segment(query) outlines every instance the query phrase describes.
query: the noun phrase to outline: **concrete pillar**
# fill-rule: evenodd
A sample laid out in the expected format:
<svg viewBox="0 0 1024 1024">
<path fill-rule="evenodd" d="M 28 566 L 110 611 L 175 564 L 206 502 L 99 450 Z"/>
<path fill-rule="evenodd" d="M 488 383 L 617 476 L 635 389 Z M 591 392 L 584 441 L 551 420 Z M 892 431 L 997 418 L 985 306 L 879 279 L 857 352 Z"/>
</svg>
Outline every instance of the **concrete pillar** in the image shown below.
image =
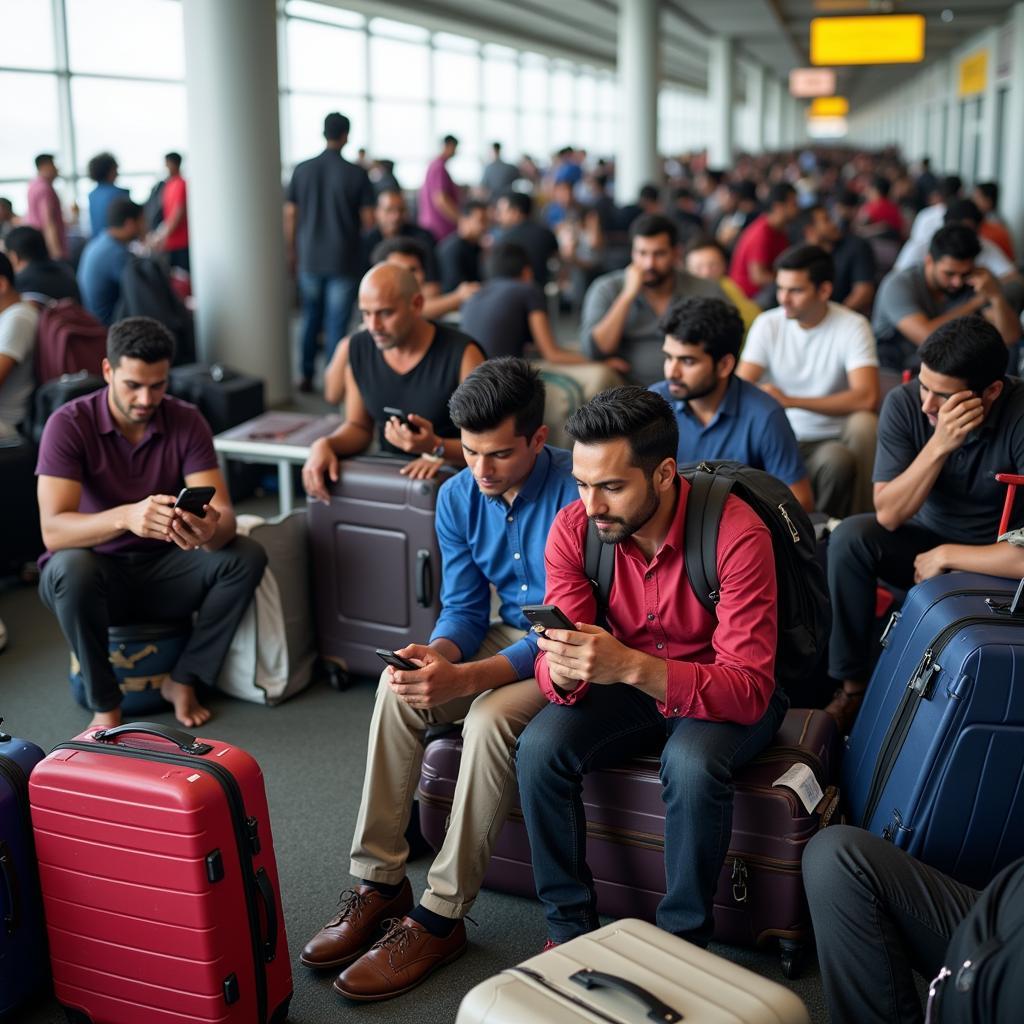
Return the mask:
<svg viewBox="0 0 1024 1024">
<path fill-rule="evenodd" d="M 987 33 L 983 47 L 988 50 L 986 87 L 983 97 L 982 115 L 976 142 L 980 149 L 978 167 L 978 180 L 983 181 L 997 179 L 999 171 L 997 166 L 999 145 L 998 133 L 997 72 L 1000 30 L 995 28 Z M 1010 140 L 1002 140 L 1004 145 Z"/>
<path fill-rule="evenodd" d="M 759 153 L 765 149 L 765 130 L 764 126 L 766 73 L 763 64 L 752 64 L 748 69 L 746 78 L 747 101 L 752 111 L 753 135 L 749 143 L 752 153 Z"/>
<path fill-rule="evenodd" d="M 652 181 L 659 182 L 662 176 L 657 151 L 657 120 L 659 69 L 658 0 L 620 0 L 618 51 L 618 73 L 622 115 L 620 119 L 619 148 L 616 157 L 616 195 L 620 202 L 633 202 L 642 184 Z"/>
<path fill-rule="evenodd" d="M 735 89 L 734 60 L 734 44 L 728 37 L 716 36 L 709 41 L 708 56 L 708 95 L 710 110 L 710 132 L 708 144 L 708 157 L 710 165 L 715 168 L 729 168 L 732 164 L 734 148 L 733 113 Z"/>
<path fill-rule="evenodd" d="M 200 360 L 223 363 L 264 378 L 268 403 L 280 402 L 291 394 L 290 354 L 281 214 L 282 200 L 278 94 L 276 0 L 183 0 L 188 130 L 189 225 L 193 287 L 197 303 L 197 341 Z"/>
<path fill-rule="evenodd" d="M 1017 183 L 1024 181 L 1024 134 L 1018 131 L 1009 133 L 1001 142 L 1005 148 L 1004 163 L 1005 173 L 1000 181 L 1001 186 L 1000 205 L 1014 238 L 1016 251 L 1024 252 L 1024 191 Z M 1011 125 L 1024 125 L 1024 3 L 1017 3 L 1012 10 L 1009 30 L 1011 34 L 1010 63 L 1013 72 L 1007 99 L 1008 109 L 1005 123 Z"/>
<path fill-rule="evenodd" d="M 775 151 L 781 148 L 783 86 L 779 79 L 773 75 L 769 75 L 766 82 L 764 118 L 764 148 L 768 151 Z"/>
</svg>

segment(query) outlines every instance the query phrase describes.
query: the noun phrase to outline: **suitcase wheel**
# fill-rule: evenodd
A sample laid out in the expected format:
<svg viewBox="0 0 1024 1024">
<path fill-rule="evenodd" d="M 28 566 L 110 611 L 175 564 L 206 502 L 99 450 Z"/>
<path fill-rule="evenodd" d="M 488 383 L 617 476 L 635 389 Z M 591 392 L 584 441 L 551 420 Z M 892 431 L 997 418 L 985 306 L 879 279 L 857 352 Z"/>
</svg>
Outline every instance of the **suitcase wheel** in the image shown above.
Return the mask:
<svg viewBox="0 0 1024 1024">
<path fill-rule="evenodd" d="M 326 662 L 325 667 L 327 675 L 327 680 L 330 686 L 337 691 L 342 692 L 346 691 L 351 685 L 351 680 L 348 672 L 333 662 Z"/>
<path fill-rule="evenodd" d="M 804 962 L 805 950 L 804 943 L 797 941 L 785 939 L 780 939 L 780 957 L 782 973 L 787 979 L 794 980 L 801 974 Z"/>
</svg>

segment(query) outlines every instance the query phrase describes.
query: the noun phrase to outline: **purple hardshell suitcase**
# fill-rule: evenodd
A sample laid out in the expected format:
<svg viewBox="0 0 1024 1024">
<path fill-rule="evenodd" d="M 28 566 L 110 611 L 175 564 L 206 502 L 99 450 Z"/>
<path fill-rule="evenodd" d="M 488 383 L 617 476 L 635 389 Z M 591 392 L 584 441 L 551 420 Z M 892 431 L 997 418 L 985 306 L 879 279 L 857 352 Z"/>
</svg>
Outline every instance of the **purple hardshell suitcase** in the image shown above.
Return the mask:
<svg viewBox="0 0 1024 1024">
<path fill-rule="evenodd" d="M 308 513 L 319 653 L 328 668 L 330 681 L 337 689 L 345 685 L 349 674 L 377 676 L 384 665 L 375 653 L 375 648 L 399 649 L 412 642 L 427 643 L 440 610 L 441 559 L 433 524 L 438 488 L 452 474 L 446 467 L 432 480 L 414 480 L 399 473 L 406 460 L 393 457 L 369 456 L 342 460 L 339 482 L 327 485 L 331 496 L 330 505 L 309 499 Z"/>
<path fill-rule="evenodd" d="M 714 900 L 715 939 L 724 943 L 761 946 L 776 937 L 780 940 L 783 970 L 790 977 L 797 975 L 810 924 L 800 869 L 803 846 L 833 818 L 839 795 L 832 783 L 838 769 L 839 736 L 833 719 L 820 710 L 790 709 L 772 745 L 736 773 L 732 836 Z M 588 864 L 594 876 L 600 913 L 616 917 L 639 917 L 652 921 L 665 890 L 664 860 L 664 808 L 657 756 L 649 756 L 585 775 L 583 795 L 587 818 Z M 430 742 L 425 751 L 418 795 L 422 834 L 436 850 L 443 841 L 461 759 L 462 739 L 450 736 Z M 521 812 L 516 802 L 499 838 L 483 883 L 489 888 L 531 897 L 535 896 L 529 844 Z M 825 795 L 810 813 L 792 791 L 772 783 L 797 763 L 808 765 Z"/>
</svg>

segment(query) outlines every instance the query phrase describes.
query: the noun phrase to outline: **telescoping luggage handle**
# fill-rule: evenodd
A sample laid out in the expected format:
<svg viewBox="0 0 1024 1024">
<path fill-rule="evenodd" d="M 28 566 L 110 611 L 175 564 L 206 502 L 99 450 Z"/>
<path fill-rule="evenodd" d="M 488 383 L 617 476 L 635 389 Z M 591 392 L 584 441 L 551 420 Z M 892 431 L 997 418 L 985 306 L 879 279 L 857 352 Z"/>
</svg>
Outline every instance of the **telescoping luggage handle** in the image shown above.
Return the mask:
<svg viewBox="0 0 1024 1024">
<path fill-rule="evenodd" d="M 683 1015 L 663 1002 L 646 989 L 622 977 L 590 969 L 584 968 L 569 976 L 569 980 L 581 985 L 588 990 L 595 988 L 609 988 L 618 990 L 637 998 L 647 1009 L 647 1019 L 665 1024 L 676 1024 L 683 1019 Z"/>
<path fill-rule="evenodd" d="M 97 731 L 91 738 L 98 742 L 112 742 L 126 734 L 144 734 L 154 736 L 171 742 L 184 753 L 192 755 L 202 755 L 208 753 L 213 749 L 212 745 L 200 741 L 193 735 L 181 730 L 155 723 L 135 722 Z"/>
</svg>

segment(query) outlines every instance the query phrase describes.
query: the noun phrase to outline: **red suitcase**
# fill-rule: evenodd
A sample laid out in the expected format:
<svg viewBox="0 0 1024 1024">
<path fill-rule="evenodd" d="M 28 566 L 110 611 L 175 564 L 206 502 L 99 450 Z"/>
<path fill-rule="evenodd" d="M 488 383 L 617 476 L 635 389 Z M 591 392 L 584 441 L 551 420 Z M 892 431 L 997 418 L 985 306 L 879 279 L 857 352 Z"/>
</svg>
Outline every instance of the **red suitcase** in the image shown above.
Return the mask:
<svg viewBox="0 0 1024 1024">
<path fill-rule="evenodd" d="M 833 816 L 839 796 L 831 782 L 837 773 L 838 735 L 833 719 L 820 710 L 790 709 L 772 745 L 736 773 L 732 836 L 714 900 L 715 939 L 737 945 L 760 945 L 779 938 L 786 976 L 797 975 L 810 925 L 800 870 L 803 847 Z M 640 917 L 652 921 L 665 890 L 664 860 L 664 808 L 658 758 L 651 756 L 585 775 L 583 795 L 587 818 L 587 855 L 597 891 L 599 912 L 617 917 Z M 418 795 L 423 836 L 437 850 L 443 840 L 461 757 L 461 738 L 445 737 L 426 746 Z M 500 835 L 483 883 L 492 889 L 535 897 L 529 844 L 521 812 L 516 803 Z M 824 794 L 810 813 L 791 790 L 772 784 L 794 764 L 807 764 Z"/>
<path fill-rule="evenodd" d="M 92 730 L 56 747 L 31 775 L 29 793 L 56 995 L 72 1021 L 99 1024 L 182 1024 L 217 1021 L 221 1024 L 277 1024 L 286 1020 L 293 986 L 263 776 L 253 757 L 236 747 L 154 724 L 134 723 L 107 730 Z"/>
</svg>

